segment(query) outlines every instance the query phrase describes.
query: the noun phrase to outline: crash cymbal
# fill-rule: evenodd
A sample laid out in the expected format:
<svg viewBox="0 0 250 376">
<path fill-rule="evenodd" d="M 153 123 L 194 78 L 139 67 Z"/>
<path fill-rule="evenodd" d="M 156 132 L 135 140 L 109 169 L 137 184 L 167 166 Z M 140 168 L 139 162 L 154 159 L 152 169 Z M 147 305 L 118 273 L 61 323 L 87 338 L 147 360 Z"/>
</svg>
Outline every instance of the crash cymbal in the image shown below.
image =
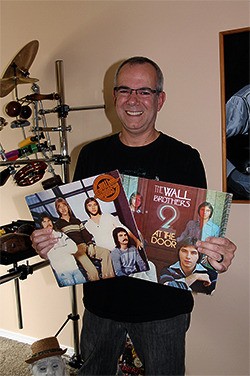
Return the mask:
<svg viewBox="0 0 250 376">
<path fill-rule="evenodd" d="M 4 78 L 0 79 L 0 97 L 4 97 L 10 93 L 15 87 L 16 86 L 20 84 L 30 84 L 34 83 L 38 81 L 38 79 L 36 78 L 26 77 L 28 78 L 22 77 L 11 77 L 9 78 Z"/>
<path fill-rule="evenodd" d="M 10 63 L 2 77 L 3 78 L 9 78 L 14 76 L 25 77 L 29 76 L 29 72 L 28 72 L 30 67 L 33 62 L 38 50 L 39 44 L 38 40 L 33 40 L 24 46 L 17 54 Z"/>
</svg>

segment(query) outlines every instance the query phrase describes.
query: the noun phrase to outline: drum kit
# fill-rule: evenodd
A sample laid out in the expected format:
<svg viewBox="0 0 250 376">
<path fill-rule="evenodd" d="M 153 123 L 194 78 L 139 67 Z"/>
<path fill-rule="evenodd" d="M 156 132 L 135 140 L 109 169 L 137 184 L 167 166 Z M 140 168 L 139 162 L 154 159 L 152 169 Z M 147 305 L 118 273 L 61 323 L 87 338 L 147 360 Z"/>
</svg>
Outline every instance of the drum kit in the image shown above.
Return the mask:
<svg viewBox="0 0 250 376">
<path fill-rule="evenodd" d="M 37 78 L 30 77 L 29 71 L 38 51 L 39 43 L 36 39 L 27 44 L 16 54 L 0 79 L 0 97 L 3 98 L 13 91 L 15 99 L 6 104 L 5 109 L 6 115 L 13 119 L 10 124 L 11 129 L 21 129 L 24 138 L 18 143 L 18 148 L 6 152 L 0 143 L 0 166 L 5 167 L 0 173 L 0 186 L 4 185 L 11 175 L 16 185 L 22 187 L 31 185 L 42 179 L 46 170 L 53 176 L 42 183 L 44 189 L 52 188 L 63 183 L 69 183 L 69 162 L 67 132 L 71 131 L 71 126 L 67 126 L 66 119 L 70 111 L 101 109 L 105 105 L 99 105 L 76 107 L 70 107 L 65 103 L 64 92 L 63 61 L 58 59 L 55 63 L 56 73 L 57 93 L 41 94 Z M 18 278 L 23 280 L 34 271 L 48 265 L 47 261 L 40 262 L 33 265 L 16 265 L 18 261 L 34 256 L 34 250 L 28 255 L 24 251 L 26 247 L 21 244 L 22 252 L 12 253 L 14 266 L 7 275 L 1 276 L 0 284 L 14 279 L 19 323 L 19 327 L 22 328 L 21 303 Z M 71 298 L 72 312 L 62 327 L 62 329 L 70 317 L 73 322 L 74 348 L 75 352 L 70 364 L 75 368 L 80 368 L 81 362 L 79 351 L 79 341 L 77 303 L 75 286 L 71 286 Z M 8 240 L 13 250 L 17 249 L 17 235 L 12 239 L 13 233 L 0 235 L 1 242 L 0 247 L 2 252 Z M 32 93 L 19 99 L 18 91 L 19 85 L 31 84 Z M 48 113 L 57 114 L 58 120 L 58 127 L 48 127 L 46 117 Z M 50 132 L 58 132 L 60 144 L 60 152 L 55 154 L 56 146 L 52 144 Z M 51 109 L 44 109 L 43 104 L 45 100 L 56 101 L 56 106 Z M 8 124 L 4 117 L 0 117 L 0 131 L 4 130 Z M 53 165 L 62 165 L 62 177 L 56 174 Z M 33 136 L 27 137 L 26 127 L 30 127 Z M 18 235 L 25 237 L 30 238 L 26 233 Z M 11 263 L 8 256 L 5 264 Z"/>
<path fill-rule="evenodd" d="M 5 167 L 0 173 L 0 187 L 6 183 L 11 175 L 18 186 L 26 186 L 31 185 L 42 179 L 46 170 L 52 174 L 52 178 L 46 180 L 42 184 L 46 189 L 63 182 L 69 182 L 69 168 L 70 158 L 68 154 L 68 149 L 67 132 L 71 131 L 71 126 L 67 126 L 66 121 L 69 111 L 90 110 L 104 108 L 104 105 L 74 107 L 70 107 L 64 103 L 63 60 L 56 61 L 56 70 L 57 92 L 48 94 L 41 94 L 40 89 L 37 83 L 39 80 L 30 76 L 29 70 L 38 52 L 39 44 L 38 40 L 32 40 L 21 49 L 12 60 L 5 71 L 0 80 L 0 97 L 3 98 L 13 91 L 16 98 L 5 105 L 5 114 L 9 117 L 13 119 L 10 124 L 11 129 L 21 129 L 23 136 L 23 140 L 19 142 L 17 149 L 6 151 L 0 143 L 0 165 Z M 56 146 L 51 143 L 50 132 L 58 132 L 60 141 L 60 149 L 59 154 L 55 154 Z M 32 93 L 21 98 L 18 95 L 18 91 L 19 85 L 24 85 L 30 83 Z M 54 127 L 47 126 L 46 114 L 56 113 L 58 117 L 58 126 Z M 56 101 L 56 106 L 51 109 L 44 109 L 43 102 L 48 101 Z M 62 165 L 62 178 L 56 174 L 53 165 Z M 8 123 L 4 117 L 0 117 L 0 130 L 4 129 Z M 26 137 L 26 126 L 31 128 L 32 136 Z M 21 164 L 25 166 L 20 168 Z"/>
</svg>

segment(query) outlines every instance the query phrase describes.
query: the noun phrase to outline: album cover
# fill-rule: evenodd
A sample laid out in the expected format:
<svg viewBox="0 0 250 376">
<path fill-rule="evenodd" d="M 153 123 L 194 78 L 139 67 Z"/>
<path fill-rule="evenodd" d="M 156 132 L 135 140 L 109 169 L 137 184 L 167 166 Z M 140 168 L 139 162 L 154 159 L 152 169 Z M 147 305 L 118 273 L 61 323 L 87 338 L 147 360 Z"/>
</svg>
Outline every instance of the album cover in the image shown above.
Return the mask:
<svg viewBox="0 0 250 376">
<path fill-rule="evenodd" d="M 207 294 L 211 294 L 215 288 L 218 274 L 210 264 L 205 255 L 198 252 L 195 245 L 198 239 L 205 240 L 208 236 L 223 237 L 225 233 L 232 199 L 232 195 L 228 193 L 175 184 L 126 175 L 122 175 L 122 183 L 139 230 L 144 240 L 144 248 L 149 261 L 151 271 L 155 270 L 157 281 L 159 283 L 178 288 L 186 289 Z"/>
<path fill-rule="evenodd" d="M 143 273 L 149 270 L 148 262 L 136 223 L 129 206 L 127 198 L 122 185 L 119 172 L 115 170 L 78 181 L 62 185 L 27 196 L 26 201 L 35 222 L 36 228 L 51 228 L 57 242 L 47 255 L 59 286 L 63 287 L 108 278 L 133 275 L 137 273 Z"/>
</svg>

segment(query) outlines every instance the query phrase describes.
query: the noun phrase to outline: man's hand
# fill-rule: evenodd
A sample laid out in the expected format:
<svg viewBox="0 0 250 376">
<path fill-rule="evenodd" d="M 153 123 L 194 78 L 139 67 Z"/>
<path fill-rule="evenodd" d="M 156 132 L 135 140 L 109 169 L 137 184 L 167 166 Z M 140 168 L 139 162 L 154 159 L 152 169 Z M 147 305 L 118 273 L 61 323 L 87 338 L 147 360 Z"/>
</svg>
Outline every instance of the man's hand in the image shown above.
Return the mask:
<svg viewBox="0 0 250 376">
<path fill-rule="evenodd" d="M 81 243 L 77 245 L 77 252 L 73 255 L 77 258 L 83 255 L 86 255 L 87 250 L 87 246 L 86 243 Z"/>
<path fill-rule="evenodd" d="M 208 274 L 204 273 L 194 273 L 189 276 L 185 278 L 187 285 L 190 286 L 197 280 L 203 282 L 204 286 L 208 286 L 211 285 L 211 281 Z"/>
<path fill-rule="evenodd" d="M 198 251 L 206 255 L 209 262 L 214 268 L 216 270 L 221 273 L 227 271 L 232 262 L 237 248 L 235 244 L 226 238 L 213 237 L 209 237 L 204 241 L 200 241 L 200 240 L 196 243 Z"/>
<path fill-rule="evenodd" d="M 45 259 L 49 258 L 47 256 L 48 253 L 58 241 L 54 236 L 52 233 L 52 229 L 50 228 L 45 228 L 47 229 L 42 229 L 36 230 L 31 234 L 30 238 L 32 242 L 32 246 L 41 258 Z"/>
<path fill-rule="evenodd" d="M 89 244 L 87 250 L 88 256 L 92 258 L 96 257 L 96 253 L 95 246 L 93 244 Z"/>
</svg>

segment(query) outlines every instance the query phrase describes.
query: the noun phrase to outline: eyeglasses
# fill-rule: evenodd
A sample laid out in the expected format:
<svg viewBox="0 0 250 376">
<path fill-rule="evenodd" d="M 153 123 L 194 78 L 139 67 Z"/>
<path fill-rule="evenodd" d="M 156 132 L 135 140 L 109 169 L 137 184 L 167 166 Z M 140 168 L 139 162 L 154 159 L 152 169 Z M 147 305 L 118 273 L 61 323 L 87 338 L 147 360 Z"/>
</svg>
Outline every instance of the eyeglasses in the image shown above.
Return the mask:
<svg viewBox="0 0 250 376">
<path fill-rule="evenodd" d="M 128 98 L 133 92 L 134 91 L 139 98 L 144 98 L 142 99 L 148 98 L 152 96 L 156 93 L 160 93 L 160 91 L 155 89 L 153 89 L 146 87 L 135 89 L 130 88 L 125 86 L 121 86 L 117 87 L 114 87 L 114 92 L 116 97 L 121 97 Z"/>
</svg>

